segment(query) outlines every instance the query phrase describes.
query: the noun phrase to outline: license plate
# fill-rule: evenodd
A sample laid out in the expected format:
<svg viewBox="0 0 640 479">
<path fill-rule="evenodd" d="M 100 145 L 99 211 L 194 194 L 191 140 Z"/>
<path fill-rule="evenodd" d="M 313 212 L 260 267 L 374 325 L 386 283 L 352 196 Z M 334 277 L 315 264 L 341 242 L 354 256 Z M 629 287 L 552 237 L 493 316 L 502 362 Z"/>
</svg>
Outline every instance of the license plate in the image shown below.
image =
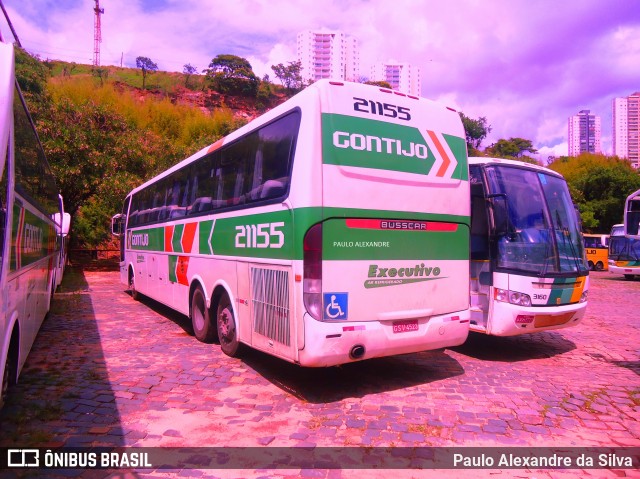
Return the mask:
<svg viewBox="0 0 640 479">
<path fill-rule="evenodd" d="M 412 331 L 419 331 L 418 320 L 407 320 L 405 321 L 400 321 L 394 322 L 392 326 L 393 328 L 393 333 L 402 333 Z"/>
</svg>

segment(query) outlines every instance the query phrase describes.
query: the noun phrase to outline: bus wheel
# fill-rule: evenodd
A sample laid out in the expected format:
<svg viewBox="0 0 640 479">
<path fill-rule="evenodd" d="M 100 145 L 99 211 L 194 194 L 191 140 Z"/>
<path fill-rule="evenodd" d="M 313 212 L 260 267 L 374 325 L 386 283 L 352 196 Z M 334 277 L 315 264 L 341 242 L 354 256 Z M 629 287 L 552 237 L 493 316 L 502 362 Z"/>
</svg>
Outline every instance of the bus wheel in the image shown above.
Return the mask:
<svg viewBox="0 0 640 479">
<path fill-rule="evenodd" d="M 136 290 L 135 283 L 135 276 L 133 270 L 129 270 L 129 287 L 130 293 L 132 298 L 137 301 L 140 300 L 140 293 Z"/>
<path fill-rule="evenodd" d="M 595 270 L 598 271 L 603 271 L 604 266 L 602 262 L 600 261 L 598 261 L 595 266 Z"/>
<path fill-rule="evenodd" d="M 594 269 L 594 265 L 592 261 L 588 261 L 588 264 L 589 270 L 593 271 Z"/>
<path fill-rule="evenodd" d="M 14 356 L 10 348 L 6 359 L 3 373 L 2 386 L 0 393 L 0 409 L 5 404 L 8 398 L 8 392 L 10 385 L 15 383 L 15 366 Z"/>
<path fill-rule="evenodd" d="M 201 287 L 197 286 L 193 293 L 191 303 L 191 321 L 195 337 L 200 341 L 206 343 L 210 343 L 215 340 L 217 332 L 215 327 L 212 323 L 210 317 L 209 310 L 206 305 L 206 300 L 205 295 Z"/>
<path fill-rule="evenodd" d="M 236 324 L 230 302 L 228 297 L 225 293 L 220 299 L 217 306 L 216 316 L 217 320 L 217 330 L 221 348 L 224 353 L 229 356 L 234 357 L 238 356 L 240 348 L 240 344 L 238 340 L 237 333 Z"/>
<path fill-rule="evenodd" d="M 624 278 L 627 280 L 632 280 L 634 279 L 634 275 L 626 274 L 625 273 Z"/>
<path fill-rule="evenodd" d="M 8 392 L 10 376 L 9 372 L 10 370 L 9 357 L 6 358 L 3 374 L 2 385 L 0 393 L 0 409 L 4 405 L 8 397 Z"/>
</svg>

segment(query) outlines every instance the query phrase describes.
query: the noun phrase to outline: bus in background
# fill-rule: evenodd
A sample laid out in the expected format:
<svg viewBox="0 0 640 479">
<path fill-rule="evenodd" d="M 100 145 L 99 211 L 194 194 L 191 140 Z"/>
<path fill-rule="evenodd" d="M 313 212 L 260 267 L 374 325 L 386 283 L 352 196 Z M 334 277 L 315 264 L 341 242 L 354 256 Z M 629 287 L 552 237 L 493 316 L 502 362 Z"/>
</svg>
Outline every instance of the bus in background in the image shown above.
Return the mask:
<svg viewBox="0 0 640 479">
<path fill-rule="evenodd" d="M 358 360 L 460 345 L 468 336 L 469 320 L 468 288 L 469 204 L 458 199 L 468 197 L 469 189 L 464 129 L 457 113 L 434 102 L 382 88 L 360 84 L 321 80 L 267 113 L 133 190 L 125 199 L 122 214 L 114 216 L 113 231 L 121 236 L 121 278 L 135 298 L 141 293 L 190 316 L 196 338 L 206 342 L 218 340 L 224 353 L 234 357 L 244 344 L 302 366 L 330 366 Z"/>
<path fill-rule="evenodd" d="M 633 239 L 640 240 L 640 189 L 628 196 L 625 202 L 624 221 L 624 235 Z"/>
<path fill-rule="evenodd" d="M 614 224 L 612 227 L 611 233 L 610 234 L 610 238 L 614 236 L 624 236 L 624 224 L 620 223 L 621 224 Z"/>
<path fill-rule="evenodd" d="M 608 268 L 608 253 L 609 235 L 599 234 L 583 234 L 583 238 L 588 266 L 591 271 L 606 271 Z"/>
<path fill-rule="evenodd" d="M 589 286 L 589 271 L 586 261 L 579 219 L 563 177 L 552 170 L 524 162 L 490 158 L 469 158 L 471 206 L 471 331 L 500 336 L 509 336 L 574 326 L 584 317 Z"/>
<path fill-rule="evenodd" d="M 64 204 L 62 196 L 59 195 L 61 214 L 57 213 L 54 216 L 54 220 L 56 224 L 56 236 L 59 243 L 59 258 L 57 262 L 56 283 L 56 288 L 60 286 L 68 260 L 69 236 L 71 220 L 70 214 L 64 211 Z"/>
<path fill-rule="evenodd" d="M 42 147 L 15 77 L 14 45 L 3 42 L 0 32 L 0 295 L 0 373 L 0 405 L 6 401 L 9 387 L 16 382 L 44 318 L 49 310 L 53 292 L 58 282 L 60 247 L 57 232 L 61 230 L 62 207 L 55 181 L 45 157 Z"/>
<path fill-rule="evenodd" d="M 609 246 L 609 271 L 614 274 L 622 274 L 628 280 L 632 280 L 636 276 L 640 276 L 640 237 L 639 233 L 640 225 L 640 190 L 629 195 L 625 202 L 624 223 L 615 225 L 612 228 Z"/>
</svg>

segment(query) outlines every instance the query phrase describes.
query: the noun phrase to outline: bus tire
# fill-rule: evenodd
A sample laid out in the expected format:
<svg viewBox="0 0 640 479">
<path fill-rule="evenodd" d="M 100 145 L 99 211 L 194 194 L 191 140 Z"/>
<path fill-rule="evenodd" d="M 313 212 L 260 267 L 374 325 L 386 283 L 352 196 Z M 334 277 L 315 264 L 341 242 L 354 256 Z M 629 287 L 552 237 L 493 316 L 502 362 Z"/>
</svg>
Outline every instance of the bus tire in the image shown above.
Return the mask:
<svg viewBox="0 0 640 479">
<path fill-rule="evenodd" d="M 129 272 L 129 288 L 131 296 L 135 301 L 139 301 L 140 299 L 140 293 L 136 290 L 135 283 L 135 275 L 132 269 L 130 269 Z"/>
<path fill-rule="evenodd" d="M 593 271 L 594 270 L 594 266 L 593 262 L 589 260 L 588 263 L 588 267 L 590 271 Z"/>
<path fill-rule="evenodd" d="M 632 280 L 634 279 L 634 275 L 629 274 L 625 274 L 624 277 L 627 280 Z"/>
<path fill-rule="evenodd" d="M 216 319 L 218 335 L 221 349 L 225 354 L 231 357 L 237 357 L 240 352 L 240 343 L 238 339 L 237 332 L 236 323 L 228 296 L 224 293 L 218 301 L 216 311 Z"/>
<path fill-rule="evenodd" d="M 214 342 L 217 335 L 217 329 L 211 320 L 209 310 L 206 305 L 206 297 L 201 287 L 197 286 L 194 290 L 192 295 L 190 312 L 192 327 L 194 332 L 194 336 L 201 342 L 206 343 Z"/>
<path fill-rule="evenodd" d="M 18 344 L 17 337 L 14 329 L 14 334 L 12 335 L 3 373 L 2 385 L 0 393 L 0 407 L 1 409 L 8 399 L 8 391 L 10 386 L 16 384 L 17 380 L 17 350 Z"/>
<path fill-rule="evenodd" d="M 604 266 L 602 262 L 600 261 L 598 261 L 595 266 L 595 270 L 598 271 L 603 271 Z"/>
<path fill-rule="evenodd" d="M 10 368 L 11 370 L 10 361 L 10 357 L 6 357 L 5 366 L 3 372 L 3 376 L 1 389 L 0 394 L 0 409 L 5 404 L 8 397 L 8 392 L 10 381 Z"/>
</svg>

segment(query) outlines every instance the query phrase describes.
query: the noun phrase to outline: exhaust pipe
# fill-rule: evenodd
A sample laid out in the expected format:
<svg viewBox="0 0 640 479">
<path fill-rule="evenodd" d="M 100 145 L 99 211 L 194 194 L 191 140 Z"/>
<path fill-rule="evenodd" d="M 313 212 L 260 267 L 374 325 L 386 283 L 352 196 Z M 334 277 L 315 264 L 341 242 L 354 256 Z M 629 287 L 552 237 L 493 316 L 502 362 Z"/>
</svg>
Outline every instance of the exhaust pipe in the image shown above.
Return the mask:
<svg viewBox="0 0 640 479">
<path fill-rule="evenodd" d="M 360 359 L 364 356 L 365 352 L 365 347 L 362 345 L 354 345 L 351 349 L 349 355 L 350 359 L 356 360 Z"/>
</svg>

